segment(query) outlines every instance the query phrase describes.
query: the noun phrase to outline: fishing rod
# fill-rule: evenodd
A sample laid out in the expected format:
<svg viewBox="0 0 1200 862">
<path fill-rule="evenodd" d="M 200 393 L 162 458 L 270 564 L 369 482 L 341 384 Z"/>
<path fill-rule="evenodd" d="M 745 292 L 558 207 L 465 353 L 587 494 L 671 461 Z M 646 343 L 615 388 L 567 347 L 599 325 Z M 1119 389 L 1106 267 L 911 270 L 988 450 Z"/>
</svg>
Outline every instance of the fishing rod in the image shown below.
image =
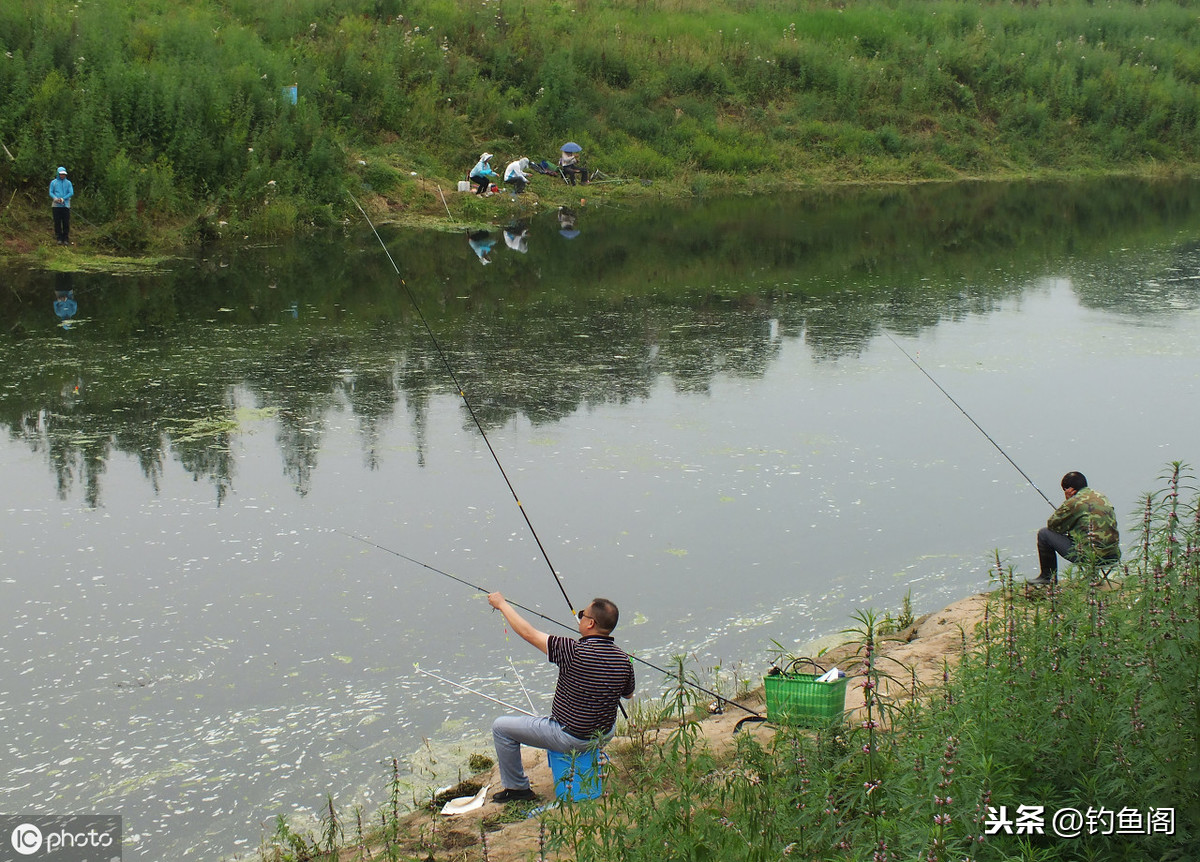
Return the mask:
<svg viewBox="0 0 1200 862">
<path fill-rule="evenodd" d="M 490 591 L 460 577 L 356 534 L 335 528 L 336 532 L 419 566 L 484 594 L 490 594 Z M 727 698 L 698 684 L 635 655 L 629 654 L 631 659 L 668 677 L 678 681 L 716 699 L 719 703 L 732 705 L 754 716 L 761 718 L 759 713 L 741 704 Z M 577 632 L 576 627 L 569 625 L 510 599 L 508 603 L 568 631 Z"/>
<path fill-rule="evenodd" d="M 356 199 L 347 191 L 348 195 L 368 223 L 396 273 L 402 286 L 431 340 L 440 359 L 451 379 L 514 499 L 536 544 L 573 616 L 577 615 L 576 611 L 566 591 L 561 578 L 550 559 L 519 497 L 488 437 L 471 402 L 468 398 L 439 342 L 407 284 L 390 252 L 370 218 Z"/>
<path fill-rule="evenodd" d="M 449 578 L 463 585 L 482 593 L 489 595 L 491 591 L 450 573 L 437 568 L 426 563 L 376 543 L 359 535 L 335 528 L 336 532 L 412 563 Z M 509 600 L 510 604 L 542 619 L 568 629 L 572 627 L 538 611 L 513 601 Z"/>
<path fill-rule="evenodd" d="M 1055 504 L 1049 499 L 1033 481 L 999 445 L 931 375 L 889 334 L 885 332 L 885 336 L 907 357 L 912 364 L 916 366 L 984 436 L 1024 478 L 1028 483 L 1051 507 L 1055 509 Z"/>
</svg>

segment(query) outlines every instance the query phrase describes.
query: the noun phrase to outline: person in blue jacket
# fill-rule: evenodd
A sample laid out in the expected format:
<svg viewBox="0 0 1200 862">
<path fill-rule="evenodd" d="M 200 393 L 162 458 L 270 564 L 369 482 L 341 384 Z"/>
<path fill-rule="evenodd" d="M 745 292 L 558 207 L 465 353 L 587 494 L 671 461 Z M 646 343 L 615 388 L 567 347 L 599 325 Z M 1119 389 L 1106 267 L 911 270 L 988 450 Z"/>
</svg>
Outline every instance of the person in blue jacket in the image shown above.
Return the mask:
<svg viewBox="0 0 1200 862">
<path fill-rule="evenodd" d="M 491 178 L 498 176 L 488 163 L 494 154 L 484 152 L 475 166 L 469 174 L 469 178 L 474 185 L 474 194 L 481 195 L 486 194 L 491 182 Z"/>
<path fill-rule="evenodd" d="M 70 215 L 71 200 L 73 196 L 73 185 L 67 177 L 67 171 L 65 167 L 60 166 L 57 171 L 57 177 L 50 182 L 49 189 L 49 195 L 52 201 L 52 210 L 54 229 L 57 242 L 61 245 L 69 245 Z"/>
</svg>

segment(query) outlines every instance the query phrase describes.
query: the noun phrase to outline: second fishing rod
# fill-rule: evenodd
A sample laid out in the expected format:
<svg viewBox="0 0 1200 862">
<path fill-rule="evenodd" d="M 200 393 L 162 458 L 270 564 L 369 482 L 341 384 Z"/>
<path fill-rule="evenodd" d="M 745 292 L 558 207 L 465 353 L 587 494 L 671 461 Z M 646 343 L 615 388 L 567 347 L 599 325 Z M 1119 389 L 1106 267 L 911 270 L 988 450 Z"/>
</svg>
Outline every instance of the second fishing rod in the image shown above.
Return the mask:
<svg viewBox="0 0 1200 862">
<path fill-rule="evenodd" d="M 1053 509 L 1055 505 L 1050 499 L 1033 481 L 1026 473 L 1008 454 L 950 394 L 932 375 L 889 334 L 883 333 L 893 345 L 954 405 L 1019 473 L 1026 481 L 1042 498 Z"/>
</svg>

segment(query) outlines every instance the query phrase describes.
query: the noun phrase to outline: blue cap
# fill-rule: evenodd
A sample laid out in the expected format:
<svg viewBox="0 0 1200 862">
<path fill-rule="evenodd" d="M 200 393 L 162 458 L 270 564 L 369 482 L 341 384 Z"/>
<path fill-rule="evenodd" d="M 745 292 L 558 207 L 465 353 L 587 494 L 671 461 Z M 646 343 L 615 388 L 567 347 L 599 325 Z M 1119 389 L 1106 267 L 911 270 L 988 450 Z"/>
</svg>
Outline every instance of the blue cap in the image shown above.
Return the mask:
<svg viewBox="0 0 1200 862">
<path fill-rule="evenodd" d="M 65 167 L 61 166 L 57 168 L 57 173 L 67 173 L 67 171 Z"/>
</svg>

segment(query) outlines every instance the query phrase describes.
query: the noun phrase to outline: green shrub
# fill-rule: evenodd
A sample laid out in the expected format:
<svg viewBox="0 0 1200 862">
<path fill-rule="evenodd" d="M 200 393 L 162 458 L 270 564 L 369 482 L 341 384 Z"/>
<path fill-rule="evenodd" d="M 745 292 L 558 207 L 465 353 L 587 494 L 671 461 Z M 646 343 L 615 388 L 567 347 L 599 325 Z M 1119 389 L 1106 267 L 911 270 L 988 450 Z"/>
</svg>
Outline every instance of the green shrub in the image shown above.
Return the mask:
<svg viewBox="0 0 1200 862">
<path fill-rule="evenodd" d="M 295 230 L 298 220 L 298 208 L 295 203 L 289 200 L 271 200 L 248 217 L 244 223 L 245 230 L 253 237 L 272 237 L 289 234 Z"/>
<path fill-rule="evenodd" d="M 653 179 L 669 178 L 679 169 L 679 160 L 671 158 L 635 140 L 627 139 L 625 143 L 595 154 L 593 164 L 615 175 Z"/>
<path fill-rule="evenodd" d="M 400 174 L 395 168 L 381 161 L 370 161 L 363 172 L 363 181 L 368 189 L 381 193 L 386 193 L 394 189 L 400 181 Z"/>
</svg>

